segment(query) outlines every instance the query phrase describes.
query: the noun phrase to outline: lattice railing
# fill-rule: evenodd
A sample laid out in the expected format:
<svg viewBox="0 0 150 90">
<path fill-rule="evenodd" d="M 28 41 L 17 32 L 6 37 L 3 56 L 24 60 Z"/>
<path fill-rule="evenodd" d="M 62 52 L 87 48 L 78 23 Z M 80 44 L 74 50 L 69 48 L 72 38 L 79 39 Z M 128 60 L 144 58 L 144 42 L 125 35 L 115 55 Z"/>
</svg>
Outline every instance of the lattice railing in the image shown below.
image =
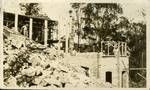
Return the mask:
<svg viewBox="0 0 150 90">
<path fill-rule="evenodd" d="M 122 42 L 108 41 L 102 41 L 101 44 L 101 52 L 103 52 L 103 55 L 106 56 L 115 56 L 116 54 L 117 52 L 118 54 L 118 50 L 121 57 L 122 56 L 126 56 L 127 54 L 127 46 L 126 42 Z"/>
</svg>

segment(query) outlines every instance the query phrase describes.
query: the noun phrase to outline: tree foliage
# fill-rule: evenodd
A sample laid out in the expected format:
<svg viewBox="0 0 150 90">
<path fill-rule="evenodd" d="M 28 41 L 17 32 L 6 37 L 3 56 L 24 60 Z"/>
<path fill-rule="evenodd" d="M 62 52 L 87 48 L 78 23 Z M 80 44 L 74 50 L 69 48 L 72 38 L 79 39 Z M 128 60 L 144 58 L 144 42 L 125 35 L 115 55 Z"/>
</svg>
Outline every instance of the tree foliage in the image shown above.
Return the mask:
<svg viewBox="0 0 150 90">
<path fill-rule="evenodd" d="M 82 29 L 81 30 L 85 33 L 81 36 L 85 39 L 88 39 L 93 40 L 96 44 L 100 44 L 101 41 L 105 41 L 109 40 L 116 41 L 122 41 L 127 42 L 128 49 L 129 53 L 129 66 L 130 68 L 134 67 L 137 68 L 146 67 L 146 23 L 140 22 L 133 22 L 129 21 L 127 17 L 123 16 L 123 10 L 120 4 L 114 3 L 89 3 L 83 4 L 77 3 L 73 5 L 72 5 L 74 10 L 76 11 L 77 10 L 80 8 L 81 11 L 83 15 L 82 14 L 81 20 L 83 20 L 83 22 L 77 22 L 80 23 L 80 26 L 84 21 L 84 25 Z M 138 73 L 145 75 L 146 72 L 140 71 L 136 71 L 130 73 L 131 76 L 133 81 L 136 82 L 140 82 L 141 78 L 140 80 L 136 80 L 138 79 L 134 76 Z M 142 14 L 144 18 L 146 15 L 143 9 L 141 16 Z M 142 80 L 142 82 L 143 82 L 145 83 L 146 82 Z M 91 44 L 90 41 L 89 44 Z"/>
<path fill-rule="evenodd" d="M 20 3 L 20 9 L 25 12 L 25 15 L 33 15 L 37 16 L 39 14 L 40 8 L 39 3 Z"/>
<path fill-rule="evenodd" d="M 91 36 L 98 36 L 100 42 L 100 40 L 107 40 L 108 37 L 112 39 L 116 38 L 117 37 L 113 37 L 111 36 L 116 36 L 116 31 L 119 27 L 117 26 L 122 24 L 118 24 L 115 22 L 119 20 L 117 19 L 119 19 L 117 15 L 123 13 L 123 11 L 120 5 L 115 3 L 110 4 L 106 3 L 101 3 L 103 4 L 99 3 L 89 3 L 85 5 L 84 3 L 84 5 L 79 3 L 76 3 L 71 6 L 76 10 L 78 10 L 79 7 L 82 13 L 83 15 L 84 13 L 84 17 L 81 17 L 81 21 L 82 19 L 85 25 L 83 29 L 84 33 L 84 36 L 82 37 L 86 37 L 91 38 Z M 117 39 L 119 39 L 118 37 Z"/>
</svg>

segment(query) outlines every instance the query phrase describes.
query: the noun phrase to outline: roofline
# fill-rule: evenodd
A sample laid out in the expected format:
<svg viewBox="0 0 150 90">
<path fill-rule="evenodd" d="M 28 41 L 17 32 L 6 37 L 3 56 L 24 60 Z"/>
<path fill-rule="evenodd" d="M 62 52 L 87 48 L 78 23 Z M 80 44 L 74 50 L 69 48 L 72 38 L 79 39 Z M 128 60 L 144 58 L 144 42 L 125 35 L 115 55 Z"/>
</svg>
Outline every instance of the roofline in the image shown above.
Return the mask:
<svg viewBox="0 0 150 90">
<path fill-rule="evenodd" d="M 40 17 L 40 16 L 38 17 L 38 16 L 32 16 L 32 15 L 22 15 L 22 14 L 17 14 L 21 16 L 28 17 L 28 18 L 42 19 L 42 20 L 55 21 L 55 20 L 51 20 L 49 17 Z M 12 12 L 7 12 L 7 11 L 4 11 L 4 13 L 10 13 L 10 14 L 14 14 L 15 15 L 15 13 L 12 13 Z M 57 21 L 56 22 L 57 22 Z"/>
</svg>

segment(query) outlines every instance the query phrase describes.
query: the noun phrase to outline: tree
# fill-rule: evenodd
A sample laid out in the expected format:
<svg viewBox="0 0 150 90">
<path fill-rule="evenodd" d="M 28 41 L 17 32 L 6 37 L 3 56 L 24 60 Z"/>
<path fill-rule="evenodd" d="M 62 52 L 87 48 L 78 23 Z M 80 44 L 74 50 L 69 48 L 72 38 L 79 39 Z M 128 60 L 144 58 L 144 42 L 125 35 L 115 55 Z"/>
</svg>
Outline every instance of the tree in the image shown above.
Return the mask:
<svg viewBox="0 0 150 90">
<path fill-rule="evenodd" d="M 20 5 L 21 11 L 22 9 L 25 13 L 25 15 L 33 15 L 35 16 L 39 15 L 40 8 L 39 3 L 21 3 Z"/>
<path fill-rule="evenodd" d="M 123 10 L 121 7 L 121 5 L 114 3 L 90 3 L 84 4 L 81 8 L 81 4 L 79 2 L 78 4 L 74 4 L 74 7 L 73 7 L 75 11 L 79 9 L 79 7 L 82 13 L 83 14 L 81 18 L 84 22 L 84 27 L 81 29 L 85 32 L 84 33 L 82 37 L 86 39 L 89 39 L 95 42 L 99 48 L 101 47 L 100 45 L 101 41 L 111 41 L 109 40 L 116 41 L 122 41 L 127 42 L 127 45 L 129 53 L 129 67 L 132 68 L 146 68 L 146 26 L 145 22 L 137 22 L 137 23 L 129 21 L 126 17 L 121 14 L 123 14 Z M 144 80 L 139 78 L 141 78 L 140 76 L 137 80 L 136 76 L 138 72 L 139 73 L 144 76 L 146 77 L 146 72 L 144 71 L 135 71 L 131 73 L 130 74 L 130 75 L 133 81 L 136 82 L 136 85 L 139 85 L 139 83 L 142 85 L 137 87 L 141 87 L 145 86 L 146 81 L 142 81 Z M 141 14 L 144 18 L 146 15 L 144 9 L 141 12 Z M 82 23 L 82 22 L 78 22 L 80 26 Z M 90 42 L 89 42 L 89 44 L 94 44 Z M 76 9 L 75 7 L 76 5 Z"/>
<path fill-rule="evenodd" d="M 77 19 L 80 29 L 80 25 L 83 23 L 85 24 L 83 28 L 82 29 L 84 33 L 84 35 L 80 34 L 82 35 L 82 38 L 89 39 L 89 41 L 90 41 L 94 42 L 100 46 L 100 42 L 103 40 L 113 40 L 118 41 L 120 40 L 120 36 L 119 38 L 116 38 L 116 35 L 119 35 L 117 31 L 119 27 L 118 26 L 119 24 L 117 22 L 118 18 L 118 14 L 122 14 L 123 12 L 123 11 L 120 5 L 115 3 L 110 3 L 112 4 L 106 3 L 89 3 L 85 4 L 81 3 L 74 3 L 72 6 L 75 11 L 75 12 L 80 11 L 82 15 L 81 20 L 83 20 L 83 22 L 80 21 L 80 23 Z M 76 16 L 78 20 L 78 18 L 80 16 Z M 81 28 L 80 31 L 81 33 Z"/>
<path fill-rule="evenodd" d="M 78 37 L 78 51 L 80 51 L 80 43 L 81 29 L 81 21 L 80 17 L 81 13 L 81 6 L 85 4 L 83 3 L 72 3 L 71 5 L 74 10 L 75 10 L 76 16 L 76 20 L 77 18 L 75 26 L 79 27 L 78 28 L 78 30 L 76 30 Z M 70 12 L 69 11 L 69 13 L 70 13 Z"/>
<path fill-rule="evenodd" d="M 117 15 L 122 13 L 122 7 L 121 9 L 120 5 L 116 4 L 110 4 L 106 3 L 105 5 L 105 3 L 99 4 L 100 3 L 96 3 L 94 4 L 88 4 L 87 7 L 86 6 L 83 10 L 84 15 L 85 13 L 85 23 L 86 23 L 88 28 L 91 28 L 89 29 L 93 31 L 90 32 L 94 33 L 95 32 L 99 39 L 99 41 L 103 40 L 107 40 L 107 38 L 109 38 L 113 39 L 112 34 L 115 34 L 118 27 L 117 28 L 117 24 L 116 21 L 118 20 L 118 16 Z"/>
<path fill-rule="evenodd" d="M 146 24 L 144 23 L 139 22 L 137 23 L 133 22 L 130 27 L 131 29 L 132 30 L 127 32 L 128 34 L 128 39 L 129 37 L 128 44 L 130 54 L 129 59 L 129 67 L 132 68 L 146 68 Z M 140 70 L 136 71 L 130 71 L 130 75 L 131 79 L 132 82 L 130 82 L 132 86 L 133 82 L 137 82 L 133 84 L 135 84 L 134 87 L 146 87 L 146 80 L 145 80 L 140 76 L 136 73 L 138 73 L 144 77 L 146 77 L 146 70 Z"/>
</svg>

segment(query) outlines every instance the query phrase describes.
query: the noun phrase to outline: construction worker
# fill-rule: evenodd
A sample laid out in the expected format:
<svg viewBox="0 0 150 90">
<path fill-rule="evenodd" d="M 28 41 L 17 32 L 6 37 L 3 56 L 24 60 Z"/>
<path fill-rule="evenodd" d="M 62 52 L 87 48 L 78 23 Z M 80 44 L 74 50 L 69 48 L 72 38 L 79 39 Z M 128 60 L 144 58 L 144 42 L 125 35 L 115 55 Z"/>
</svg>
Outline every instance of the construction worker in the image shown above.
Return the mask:
<svg viewBox="0 0 150 90">
<path fill-rule="evenodd" d="M 113 51 L 115 56 L 116 55 L 117 55 L 119 51 L 119 47 L 117 46 L 115 46 Z"/>
<path fill-rule="evenodd" d="M 30 25 L 26 24 L 22 26 L 21 31 L 22 34 L 28 37 L 28 26 Z"/>
</svg>

